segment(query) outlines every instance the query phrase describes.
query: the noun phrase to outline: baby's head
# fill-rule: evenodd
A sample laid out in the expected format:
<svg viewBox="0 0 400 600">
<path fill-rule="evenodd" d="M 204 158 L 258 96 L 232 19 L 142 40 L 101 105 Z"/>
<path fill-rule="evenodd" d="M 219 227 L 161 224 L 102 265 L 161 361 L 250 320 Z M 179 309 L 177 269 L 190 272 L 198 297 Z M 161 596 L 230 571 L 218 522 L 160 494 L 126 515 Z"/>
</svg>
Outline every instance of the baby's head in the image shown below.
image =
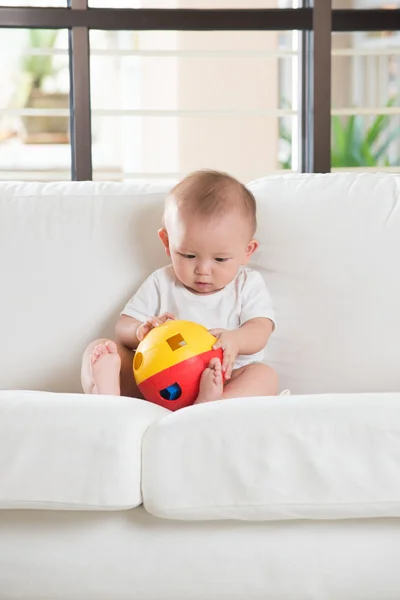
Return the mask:
<svg viewBox="0 0 400 600">
<path fill-rule="evenodd" d="M 190 290 L 196 293 L 207 294 L 213 293 L 225 287 L 234 279 L 240 266 L 246 264 L 259 244 L 253 239 L 256 228 L 256 205 L 254 197 L 246 187 L 234 178 L 224 173 L 204 170 L 192 173 L 175 186 L 166 199 L 163 226 L 159 231 L 159 235 L 171 260 L 177 278 Z"/>
</svg>

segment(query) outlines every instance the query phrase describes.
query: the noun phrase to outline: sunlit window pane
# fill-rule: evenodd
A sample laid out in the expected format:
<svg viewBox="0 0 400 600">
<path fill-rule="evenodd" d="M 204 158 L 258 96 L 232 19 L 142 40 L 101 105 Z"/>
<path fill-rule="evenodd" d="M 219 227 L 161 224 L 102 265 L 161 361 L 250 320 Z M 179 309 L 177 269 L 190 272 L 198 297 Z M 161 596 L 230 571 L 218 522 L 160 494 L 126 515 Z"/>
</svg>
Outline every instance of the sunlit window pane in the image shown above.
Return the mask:
<svg viewBox="0 0 400 600">
<path fill-rule="evenodd" d="M 400 163 L 400 96 L 398 86 L 400 71 L 400 34 L 396 32 L 359 32 L 333 35 L 332 82 L 332 155 L 331 164 L 333 169 L 341 169 L 380 170 L 385 169 L 398 171 Z"/>
<path fill-rule="evenodd" d="M 0 0 L 0 6 L 25 7 L 67 7 L 67 0 Z"/>
<path fill-rule="evenodd" d="M 3 29 L 0 38 L 0 48 L 2 56 L 7 56 L 7 61 L 2 61 L 0 67 L 0 179 L 71 179 L 71 156 L 69 128 L 69 77 L 68 36 L 66 30 L 41 30 Z"/>
<path fill-rule="evenodd" d="M 297 69 L 296 32 L 111 32 L 91 31 L 91 75 L 94 178 L 105 178 L 112 173 L 114 179 L 131 177 L 156 178 L 176 178 L 194 169 L 209 167 L 225 170 L 246 181 L 285 169 L 295 169 L 292 148 L 296 144 L 297 120 L 296 102 L 298 94 L 296 81 Z"/>
<path fill-rule="evenodd" d="M 234 9 L 244 8 L 248 9 L 255 8 L 276 8 L 288 3 L 275 0 L 89 0 L 89 6 L 93 7 L 126 8 L 159 8 L 164 9 L 169 8 L 204 9 L 213 9 L 217 8 Z"/>
<path fill-rule="evenodd" d="M 332 8 L 337 9 L 385 9 L 390 10 L 395 9 L 400 7 L 400 0 L 336 0 L 332 0 Z"/>
</svg>

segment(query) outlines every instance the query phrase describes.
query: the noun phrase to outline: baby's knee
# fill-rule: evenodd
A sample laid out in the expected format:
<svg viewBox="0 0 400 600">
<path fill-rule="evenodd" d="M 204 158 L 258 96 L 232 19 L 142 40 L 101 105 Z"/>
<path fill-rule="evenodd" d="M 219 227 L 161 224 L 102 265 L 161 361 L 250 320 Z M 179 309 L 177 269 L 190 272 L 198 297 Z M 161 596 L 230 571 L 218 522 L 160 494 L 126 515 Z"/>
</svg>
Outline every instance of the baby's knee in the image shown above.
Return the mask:
<svg viewBox="0 0 400 600">
<path fill-rule="evenodd" d="M 278 391 L 278 386 L 279 382 L 277 372 L 271 367 L 263 363 L 256 363 L 252 366 L 254 367 L 256 376 L 265 383 L 267 390 L 268 395 L 277 395 Z"/>
<path fill-rule="evenodd" d="M 273 389 L 275 396 L 278 392 L 279 380 L 278 375 L 275 370 L 271 367 L 267 365 L 265 365 L 267 368 L 267 373 Z"/>
</svg>

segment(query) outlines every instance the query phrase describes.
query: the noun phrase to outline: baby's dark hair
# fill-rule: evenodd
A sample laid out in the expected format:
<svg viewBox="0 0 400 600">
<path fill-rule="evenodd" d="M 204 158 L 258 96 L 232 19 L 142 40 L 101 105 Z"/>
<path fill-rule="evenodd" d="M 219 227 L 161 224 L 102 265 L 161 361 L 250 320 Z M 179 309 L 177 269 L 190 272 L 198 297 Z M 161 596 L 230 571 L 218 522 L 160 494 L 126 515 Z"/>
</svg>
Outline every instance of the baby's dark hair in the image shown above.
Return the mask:
<svg viewBox="0 0 400 600">
<path fill-rule="evenodd" d="M 221 216 L 232 210 L 238 210 L 248 222 L 253 236 L 257 227 L 256 214 L 256 202 L 252 193 L 238 180 L 226 173 L 212 170 L 199 170 L 188 175 L 173 188 L 166 200 L 166 213 L 169 205 L 174 204 L 178 210 L 189 211 L 191 215 L 208 216 Z"/>
</svg>

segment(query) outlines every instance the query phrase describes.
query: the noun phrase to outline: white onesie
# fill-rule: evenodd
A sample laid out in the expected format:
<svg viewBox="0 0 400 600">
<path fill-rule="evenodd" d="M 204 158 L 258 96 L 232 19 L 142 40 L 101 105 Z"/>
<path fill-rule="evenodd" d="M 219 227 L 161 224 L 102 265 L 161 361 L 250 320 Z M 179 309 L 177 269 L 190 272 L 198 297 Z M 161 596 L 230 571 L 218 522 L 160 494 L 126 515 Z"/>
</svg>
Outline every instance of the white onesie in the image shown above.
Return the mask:
<svg viewBox="0 0 400 600">
<path fill-rule="evenodd" d="M 148 317 L 157 316 L 165 312 L 170 312 L 180 319 L 194 321 L 209 329 L 221 328 L 230 330 L 238 328 L 251 318 L 266 317 L 275 323 L 275 319 L 270 295 L 262 277 L 257 271 L 244 267 L 240 268 L 234 280 L 221 290 L 213 294 L 205 295 L 195 294 L 189 291 L 176 277 L 171 264 L 158 270 L 151 274 L 145 281 L 134 296 L 130 299 L 121 313 L 140 321 L 145 321 Z M 252 355 L 238 355 L 235 364 L 235 368 L 256 362 L 263 362 L 264 349 Z"/>
</svg>

